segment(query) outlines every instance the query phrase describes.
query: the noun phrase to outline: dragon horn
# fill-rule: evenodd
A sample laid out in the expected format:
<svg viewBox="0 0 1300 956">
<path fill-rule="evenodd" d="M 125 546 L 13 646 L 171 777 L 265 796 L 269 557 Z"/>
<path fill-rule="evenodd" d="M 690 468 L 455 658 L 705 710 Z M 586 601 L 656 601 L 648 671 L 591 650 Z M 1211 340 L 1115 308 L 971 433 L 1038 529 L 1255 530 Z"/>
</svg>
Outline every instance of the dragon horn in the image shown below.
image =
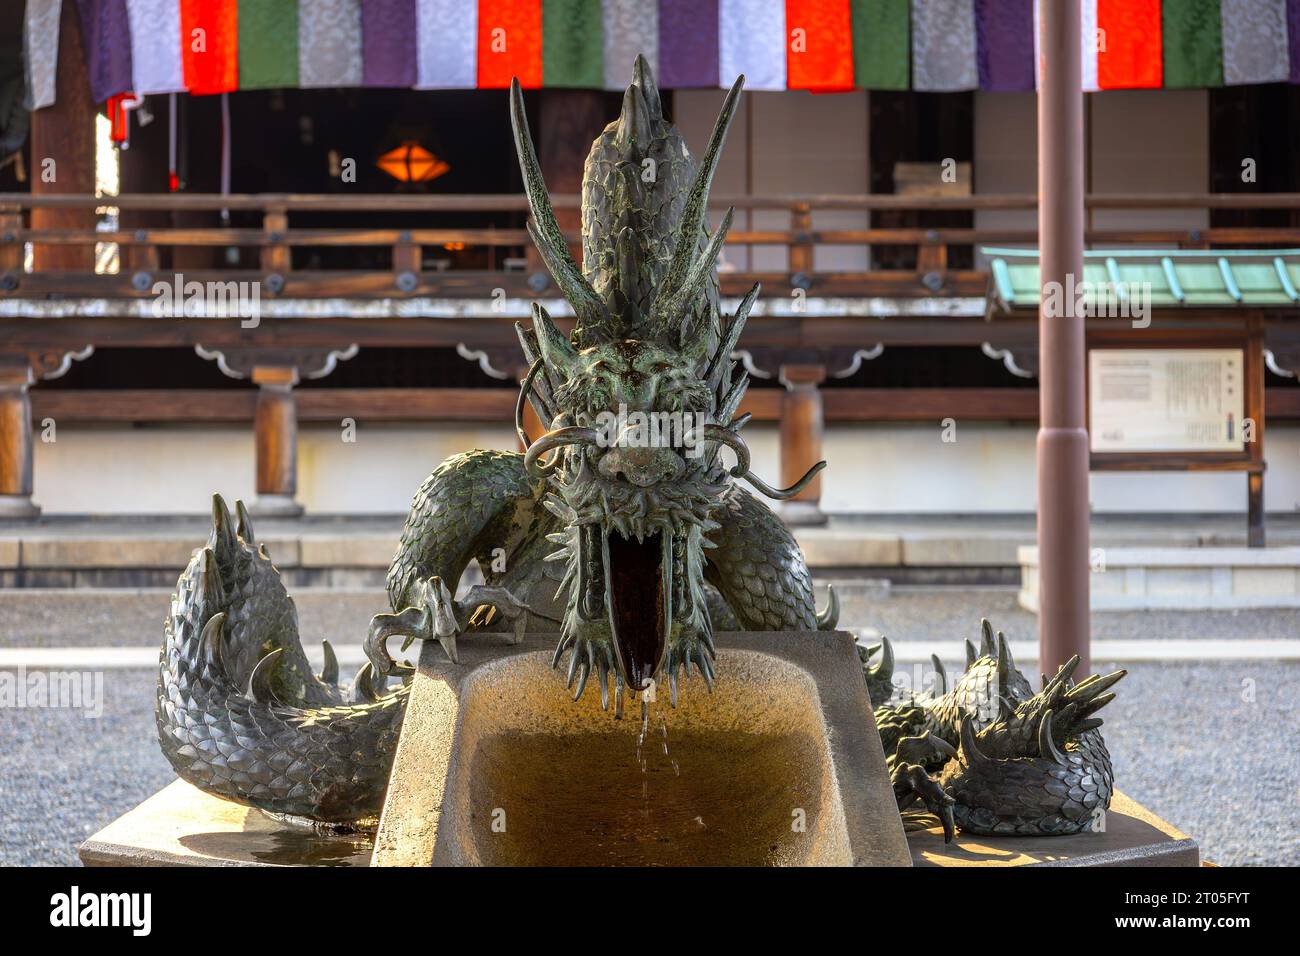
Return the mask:
<svg viewBox="0 0 1300 956">
<path fill-rule="evenodd" d="M 208 542 L 208 546 L 219 559 L 229 557 L 238 546 L 237 535 L 229 510 L 223 498 L 218 494 L 214 494 L 212 504 L 213 529 Z"/>
<path fill-rule="evenodd" d="M 601 324 L 608 318 L 608 310 L 573 259 L 562 231 L 558 225 L 530 135 L 521 87 L 518 80 L 513 79 L 510 94 L 512 130 L 524 185 L 532 217 L 528 229 L 544 261 L 561 292 L 571 304 L 581 324 Z"/>
<path fill-rule="evenodd" d="M 213 608 L 221 606 L 224 600 L 224 587 L 219 568 L 211 545 L 203 549 L 200 571 L 201 576 L 200 587 L 204 608 Z"/>
<path fill-rule="evenodd" d="M 200 644 L 207 664 L 213 667 L 221 667 L 224 671 L 223 650 L 223 629 L 225 618 L 225 612 L 219 612 L 211 617 L 205 625 L 200 635 Z"/>
<path fill-rule="evenodd" d="M 973 719 L 968 715 L 963 718 L 960 730 L 960 751 L 965 763 L 969 766 L 991 763 L 989 758 L 978 749 Z"/>
<path fill-rule="evenodd" d="M 891 643 L 887 637 L 881 636 L 881 654 L 880 661 L 868 671 L 871 677 L 883 680 L 888 680 L 892 679 L 895 666 L 895 658 Z"/>
<path fill-rule="evenodd" d="M 675 317 L 685 316 L 713 273 L 724 242 L 734 217 L 734 207 L 729 207 L 719 225 L 712 233 L 703 254 L 691 261 L 684 277 L 656 298 L 652 311 L 653 318 L 660 323 L 661 328 L 669 327 Z M 678 238 L 679 243 L 686 241 L 684 235 Z M 708 323 L 699 323 L 702 327 L 707 328 Z M 702 334 L 697 329 L 696 338 Z"/>
<path fill-rule="evenodd" d="M 338 683 L 339 667 L 337 657 L 329 641 L 322 640 L 324 660 L 323 666 L 320 676 L 322 682 L 333 685 Z"/>
<path fill-rule="evenodd" d="M 937 692 L 941 696 L 947 692 L 948 684 L 946 672 L 941 660 L 937 655 L 932 654 L 931 659 L 935 676 Z"/>
<path fill-rule="evenodd" d="M 980 652 L 981 656 L 995 657 L 995 650 L 994 637 L 991 623 L 986 619 L 981 619 L 981 639 Z"/>
<path fill-rule="evenodd" d="M 828 585 L 828 598 L 826 608 L 814 615 L 818 630 L 832 630 L 838 623 L 840 608 L 840 604 L 838 596 L 834 590 L 833 585 Z"/>
<path fill-rule="evenodd" d="M 969 638 L 965 640 L 966 660 L 966 669 L 969 669 L 974 663 L 978 656 L 974 645 Z"/>
<path fill-rule="evenodd" d="M 242 500 L 236 500 L 236 533 L 249 545 L 256 543 L 252 522 L 247 508 Z"/>
<path fill-rule="evenodd" d="M 996 656 L 999 681 L 1005 685 L 1014 667 L 1008 645 L 1004 635 L 999 631 L 996 638 Z"/>
<path fill-rule="evenodd" d="M 743 73 L 737 79 L 726 97 L 688 196 L 677 229 L 672 258 L 653 307 L 653 317 L 661 322 L 671 321 L 673 315 L 671 309 L 684 289 L 691 274 L 699 237 L 707 217 L 708 195 L 727 133 L 736 111 L 744 79 Z"/>
<path fill-rule="evenodd" d="M 634 63 L 633 84 L 639 88 L 646 105 L 651 121 L 662 121 L 662 104 L 659 90 L 649 62 L 643 54 L 638 54 Z"/>
<path fill-rule="evenodd" d="M 273 689 L 273 677 L 283 652 L 283 648 L 277 648 L 269 653 L 260 660 L 251 673 L 245 695 L 256 702 L 268 705 L 275 705 L 279 704 Z"/>
<path fill-rule="evenodd" d="M 547 311 L 537 303 L 532 303 L 533 329 L 537 337 L 538 344 L 544 363 L 558 374 L 567 379 L 571 376 L 577 362 L 578 354 L 568 339 L 557 327 Z"/>
<path fill-rule="evenodd" d="M 1052 712 L 1049 708 L 1044 714 L 1040 722 L 1038 737 L 1038 744 L 1040 756 L 1059 764 L 1065 764 L 1066 760 L 1056 746 L 1052 735 Z"/>
<path fill-rule="evenodd" d="M 620 145 L 648 143 L 652 134 L 652 118 L 648 104 L 642 90 L 634 82 L 625 91 L 615 139 Z"/>
<path fill-rule="evenodd" d="M 740 302 L 735 314 L 722 337 L 705 373 L 704 379 L 715 392 L 720 384 L 731 354 L 735 347 L 761 289 L 761 283 L 756 283 Z M 701 329 L 699 341 L 706 341 Z"/>
</svg>

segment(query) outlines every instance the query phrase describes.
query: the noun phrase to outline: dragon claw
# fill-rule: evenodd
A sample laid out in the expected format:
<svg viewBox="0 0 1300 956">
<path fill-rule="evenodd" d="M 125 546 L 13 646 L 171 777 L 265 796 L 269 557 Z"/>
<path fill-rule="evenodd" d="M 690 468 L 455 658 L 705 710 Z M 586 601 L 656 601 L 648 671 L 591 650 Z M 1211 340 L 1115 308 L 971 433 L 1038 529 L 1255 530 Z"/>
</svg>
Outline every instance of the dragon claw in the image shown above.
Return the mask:
<svg viewBox="0 0 1300 956">
<path fill-rule="evenodd" d="M 943 828 L 945 844 L 951 843 L 955 833 L 954 807 L 956 800 L 944 790 L 940 783 L 921 766 L 908 763 L 900 763 L 895 769 L 893 775 L 893 787 L 900 811 L 904 810 L 919 799 L 929 812 L 938 818 Z"/>
<path fill-rule="evenodd" d="M 442 578 L 434 575 L 416 585 L 414 605 L 395 612 L 378 614 L 373 617 L 365 647 L 366 656 L 380 677 L 392 674 L 397 666 L 386 648 L 387 639 L 398 634 L 404 637 L 402 650 L 406 650 L 414 640 L 436 640 L 452 663 L 459 664 L 457 639 L 473 624 L 478 625 L 482 606 L 494 609 L 503 617 L 514 622 L 510 643 L 517 644 L 522 641 L 528 620 L 529 607 L 515 598 L 507 588 L 478 585 L 470 589 L 464 601 L 456 601 Z M 492 615 L 483 615 L 489 621 Z"/>
</svg>

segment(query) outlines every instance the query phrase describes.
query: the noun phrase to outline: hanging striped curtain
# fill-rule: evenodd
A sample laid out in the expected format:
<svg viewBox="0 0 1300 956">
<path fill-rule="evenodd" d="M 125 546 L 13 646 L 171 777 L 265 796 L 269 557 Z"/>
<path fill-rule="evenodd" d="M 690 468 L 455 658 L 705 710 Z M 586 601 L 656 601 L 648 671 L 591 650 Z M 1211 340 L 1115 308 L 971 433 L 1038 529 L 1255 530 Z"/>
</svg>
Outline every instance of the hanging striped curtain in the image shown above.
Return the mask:
<svg viewBox="0 0 1300 956">
<path fill-rule="evenodd" d="M 411 88 L 418 82 L 416 43 L 416 0 L 366 0 L 361 9 L 362 66 L 362 85 L 369 87 Z"/>
<path fill-rule="evenodd" d="M 719 58 L 719 0 L 659 0 L 659 83 L 666 88 L 717 87 L 720 81 Z"/>
<path fill-rule="evenodd" d="M 750 89 L 830 92 L 854 89 L 1029 91 L 1037 86 L 1039 12 L 1043 0 L 67 0 L 76 4 L 92 95 L 101 101 L 119 93 L 211 93 L 285 87 L 502 88 L 516 75 L 524 86 L 622 89 L 638 53 L 647 55 L 663 88 L 725 88 L 742 72 Z M 1080 0 L 1083 89 L 1181 88 L 1300 81 L 1300 0 Z M 61 0 L 27 0 L 24 21 L 24 49 L 30 102 L 38 107 L 54 102 Z"/>
<path fill-rule="evenodd" d="M 554 87 L 601 88 L 604 84 L 602 8 L 595 0 L 543 0 L 542 13 L 543 45 L 543 86 Z"/>
<path fill-rule="evenodd" d="M 92 97 L 96 103 L 102 103 L 117 93 L 133 86 L 132 65 L 132 54 L 129 23 L 125 0 L 77 0 L 83 45 Z"/>
<path fill-rule="evenodd" d="M 1164 3 L 1162 9 L 1163 68 L 1164 85 L 1168 88 L 1190 88 L 1223 85 L 1223 57 L 1220 0 L 1180 0 L 1180 3 Z"/>
<path fill-rule="evenodd" d="M 837 92 L 854 89 L 854 73 L 852 19 L 848 0 L 786 0 L 787 68 L 789 89 L 806 89 L 821 92 Z"/>
<path fill-rule="evenodd" d="M 1033 0 L 975 0 L 975 16 L 979 88 L 988 91 L 1026 91 L 1035 89 L 1035 21 Z"/>
<path fill-rule="evenodd" d="M 141 95 L 177 92 L 185 90 L 181 51 L 180 11 L 176 0 L 126 0 L 131 40 L 131 56 L 133 72 L 133 84 L 130 89 Z M 240 38 L 240 57 L 245 56 L 243 37 Z M 241 77 L 240 87 L 245 87 Z M 126 92 L 118 89 L 115 93 Z"/>
<path fill-rule="evenodd" d="M 517 77 L 524 88 L 541 87 L 543 79 L 542 58 L 542 13 L 541 0 L 480 0 L 478 18 L 478 88 L 505 88 L 510 86 L 512 78 Z"/>
<path fill-rule="evenodd" d="M 644 55 L 652 67 L 658 62 L 659 29 L 658 22 L 658 4 L 644 0 L 602 0 L 602 54 L 605 89 L 622 90 L 627 86 L 636 55 Z"/>
<path fill-rule="evenodd" d="M 238 88 L 237 45 L 237 0 L 180 0 L 181 50 L 185 88 L 192 93 L 211 94 L 233 91 Z"/>
<path fill-rule="evenodd" d="M 1162 81 L 1161 34 L 1161 0 L 1097 0 L 1097 82 L 1101 89 L 1126 88 L 1160 88 Z"/>
<path fill-rule="evenodd" d="M 1287 33 L 1287 0 L 1222 0 L 1221 12 L 1224 84 L 1231 85 L 1287 81 L 1290 74 L 1289 49 Z"/>
<path fill-rule="evenodd" d="M 298 0 L 238 0 L 238 42 L 239 89 L 297 87 L 299 83 L 299 49 Z"/>
<path fill-rule="evenodd" d="M 361 33 L 361 0 L 312 0 L 299 5 L 298 28 L 299 81 L 301 88 L 361 86 L 363 75 Z"/>
<path fill-rule="evenodd" d="M 928 91 L 959 91 L 976 89 L 978 85 L 974 0 L 912 0 L 912 72 L 914 89 Z"/>
<path fill-rule="evenodd" d="M 26 105 L 31 109 L 43 108 L 54 104 L 56 96 L 56 70 L 58 54 L 61 0 L 28 0 L 24 12 L 24 56 L 26 79 Z"/>
<path fill-rule="evenodd" d="M 417 87 L 422 88 L 475 88 L 477 81 L 478 0 L 417 0 Z"/>
<path fill-rule="evenodd" d="M 904 90 L 909 86 L 910 47 L 911 43 L 910 0 L 852 0 L 851 9 L 855 84 L 858 88 Z"/>
<path fill-rule="evenodd" d="M 1287 25 L 1289 45 L 1289 58 L 1290 64 L 1289 81 L 1294 84 L 1300 84 L 1300 0 L 1287 0 Z"/>
<path fill-rule="evenodd" d="M 787 44 L 788 40 L 786 6 L 778 0 L 718 0 L 718 62 L 719 84 L 723 85 L 743 73 L 746 77 L 746 88 L 756 90 L 784 90 L 787 82 Z"/>
</svg>

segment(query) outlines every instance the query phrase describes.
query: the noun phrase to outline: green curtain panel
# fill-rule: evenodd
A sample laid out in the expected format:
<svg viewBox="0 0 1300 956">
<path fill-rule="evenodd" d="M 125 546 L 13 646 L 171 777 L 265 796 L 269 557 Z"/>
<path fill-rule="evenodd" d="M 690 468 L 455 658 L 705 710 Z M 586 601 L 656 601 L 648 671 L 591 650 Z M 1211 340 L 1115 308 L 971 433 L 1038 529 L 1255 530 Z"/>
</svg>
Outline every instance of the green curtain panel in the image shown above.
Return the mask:
<svg viewBox="0 0 1300 956">
<path fill-rule="evenodd" d="M 554 87 L 604 88 L 602 8 L 600 0 L 543 0 L 542 14 L 543 28 L 543 86 Z"/>
<path fill-rule="evenodd" d="M 1163 80 L 1165 88 L 1211 87 L 1223 85 L 1223 65 L 1220 0 L 1178 0 L 1162 4 L 1163 68 Z"/>
<path fill-rule="evenodd" d="M 855 85 L 861 88 L 907 90 L 910 84 L 909 56 L 911 47 L 910 34 L 910 0 L 851 0 L 851 10 Z"/>
<path fill-rule="evenodd" d="M 241 89 L 272 88 L 294 88 L 299 82 L 298 26 L 298 0 L 238 0 L 239 85 Z"/>
</svg>

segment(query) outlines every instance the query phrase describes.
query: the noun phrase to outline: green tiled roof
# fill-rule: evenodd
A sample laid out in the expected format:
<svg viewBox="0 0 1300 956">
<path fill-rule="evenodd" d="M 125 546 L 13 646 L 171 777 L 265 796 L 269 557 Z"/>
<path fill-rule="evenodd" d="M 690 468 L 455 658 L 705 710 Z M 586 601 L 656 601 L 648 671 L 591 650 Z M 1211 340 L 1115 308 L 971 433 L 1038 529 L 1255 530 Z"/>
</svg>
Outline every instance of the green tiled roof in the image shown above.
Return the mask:
<svg viewBox="0 0 1300 956">
<path fill-rule="evenodd" d="M 1300 305 L 1300 249 L 1279 250 L 1093 250 L 1084 252 L 1084 281 L 1094 289 L 1106 290 L 1109 295 L 1149 283 L 1151 305 L 1158 307 L 1248 307 Z M 990 259 L 994 296 L 1004 308 L 1037 308 L 1039 297 L 1039 252 L 1033 249 L 983 248 L 982 253 Z"/>
</svg>

